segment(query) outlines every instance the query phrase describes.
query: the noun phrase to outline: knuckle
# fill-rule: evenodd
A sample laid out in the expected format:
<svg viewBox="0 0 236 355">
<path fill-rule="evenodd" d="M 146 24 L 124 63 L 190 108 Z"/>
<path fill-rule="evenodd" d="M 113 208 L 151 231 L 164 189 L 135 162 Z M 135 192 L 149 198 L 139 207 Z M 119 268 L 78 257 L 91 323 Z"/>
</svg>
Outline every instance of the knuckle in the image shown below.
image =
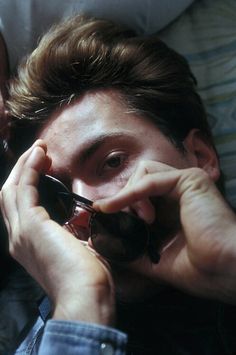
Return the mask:
<svg viewBox="0 0 236 355">
<path fill-rule="evenodd" d="M 17 252 L 19 248 L 19 239 L 15 237 L 14 238 L 10 237 L 9 240 L 9 252 L 12 257 L 17 260 L 17 258 L 18 252 Z"/>
<path fill-rule="evenodd" d="M 202 192 L 206 191 L 213 182 L 212 181 L 209 176 L 203 169 L 196 167 L 192 168 L 189 168 L 180 180 L 180 182 L 184 191 L 202 191 Z"/>
<path fill-rule="evenodd" d="M 27 152 L 28 151 L 25 152 L 18 158 L 17 163 L 20 164 L 24 163 L 26 158 L 25 159 Z"/>
<path fill-rule="evenodd" d="M 201 168 L 197 167 L 193 167 L 189 168 L 190 173 L 191 172 L 195 172 L 200 174 L 204 172 L 205 171 Z"/>
<path fill-rule="evenodd" d="M 134 177 L 138 178 L 143 176 L 147 174 L 148 174 L 149 170 L 148 172 L 149 161 L 145 160 L 141 160 L 143 161 L 138 162 L 136 169 L 134 173 Z"/>
<path fill-rule="evenodd" d="M 1 201 L 3 201 L 4 196 L 5 196 L 8 189 L 7 188 L 6 184 L 4 184 L 1 189 Z"/>
<path fill-rule="evenodd" d="M 15 242 L 13 243 L 9 243 L 9 253 L 12 258 L 21 263 L 22 259 L 21 261 L 21 255 L 19 251 L 20 249 L 21 251 L 20 244 L 20 243 Z"/>
<path fill-rule="evenodd" d="M 138 169 L 140 169 L 140 171 L 147 172 L 149 164 L 150 164 L 150 161 L 146 160 L 143 160 L 139 162 Z"/>
<path fill-rule="evenodd" d="M 195 179 L 206 180 L 210 180 L 209 176 L 204 169 L 198 167 L 194 167 L 189 169 L 190 175 L 191 176 L 195 178 Z"/>
<path fill-rule="evenodd" d="M 16 251 L 15 244 L 11 242 L 9 242 L 9 253 L 15 260 L 16 256 Z"/>
<path fill-rule="evenodd" d="M 3 206 L 7 203 L 8 199 L 11 200 L 13 198 L 14 194 L 14 186 L 6 185 L 6 183 L 5 183 L 2 188 L 1 191 L 1 203 Z"/>
</svg>

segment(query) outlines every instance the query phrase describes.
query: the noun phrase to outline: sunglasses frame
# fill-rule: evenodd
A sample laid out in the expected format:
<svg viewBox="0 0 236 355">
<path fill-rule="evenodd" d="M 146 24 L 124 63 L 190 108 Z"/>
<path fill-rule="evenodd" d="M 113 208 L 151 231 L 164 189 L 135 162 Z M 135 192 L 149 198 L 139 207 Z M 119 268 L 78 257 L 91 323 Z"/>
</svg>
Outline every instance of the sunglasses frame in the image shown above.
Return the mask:
<svg viewBox="0 0 236 355">
<path fill-rule="evenodd" d="M 141 235 L 146 245 L 142 247 L 142 251 L 136 254 L 134 253 L 135 257 L 128 257 L 123 260 L 114 260 L 108 256 L 104 256 L 102 252 L 98 251 L 96 247 L 94 247 L 95 251 L 96 251 L 108 260 L 116 262 L 128 262 L 133 261 L 143 255 L 147 254 L 153 263 L 158 263 L 160 258 L 160 254 L 153 249 L 151 234 L 149 231 L 149 227 L 144 221 L 133 215 L 129 214 L 125 212 L 119 212 L 111 214 L 105 214 L 101 212 L 98 212 L 92 207 L 93 203 L 92 201 L 86 198 L 69 191 L 69 190 L 64 183 L 50 175 L 43 175 L 40 180 L 40 184 L 39 194 L 46 191 L 47 193 L 47 185 L 49 182 L 51 186 L 58 186 L 54 193 L 67 198 L 71 198 L 70 205 L 70 212 L 68 216 L 61 224 L 65 226 L 74 236 L 80 239 L 76 231 L 76 226 L 73 222 L 79 214 L 75 212 L 77 207 L 78 207 L 83 209 L 90 213 L 89 222 L 88 227 L 90 231 L 90 236 L 93 247 L 94 245 L 94 237 L 92 233 L 92 227 L 93 221 L 97 222 L 96 221 L 96 216 L 108 216 L 108 218 L 115 218 L 122 215 L 131 220 L 134 220 L 139 223 L 139 225 L 145 226 L 146 236 Z M 46 209 L 48 208 L 44 206 Z"/>
</svg>

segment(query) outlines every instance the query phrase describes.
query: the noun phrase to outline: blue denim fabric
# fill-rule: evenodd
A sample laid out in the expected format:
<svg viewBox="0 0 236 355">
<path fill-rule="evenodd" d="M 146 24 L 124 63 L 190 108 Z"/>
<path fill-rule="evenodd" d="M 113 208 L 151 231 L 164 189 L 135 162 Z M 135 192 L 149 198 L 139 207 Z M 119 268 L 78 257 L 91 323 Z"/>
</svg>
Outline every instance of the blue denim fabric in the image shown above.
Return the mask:
<svg viewBox="0 0 236 355">
<path fill-rule="evenodd" d="M 20 345 L 16 351 L 15 354 L 20 355 L 34 355 L 39 354 L 38 349 L 39 351 L 39 346 L 41 341 L 44 328 L 44 324 L 45 324 L 41 317 L 38 317 L 38 318 L 25 339 Z M 53 351 L 51 351 L 51 354 L 53 354 Z"/>
<path fill-rule="evenodd" d="M 101 355 L 103 352 L 106 353 L 106 348 L 109 355 L 125 355 L 126 336 L 125 334 L 114 329 L 103 326 L 93 324 L 78 322 L 79 323 L 74 322 L 56 321 L 51 320 L 47 322 L 38 354 L 41 355 L 49 355 L 53 354 L 62 355 L 73 355 L 77 354 L 90 355 Z"/>
<path fill-rule="evenodd" d="M 123 333 L 115 329 L 95 324 L 79 322 L 52 320 L 47 320 L 50 313 L 50 303 L 47 298 L 45 298 L 39 308 L 40 315 L 25 339 L 15 352 L 16 355 L 50 355 L 54 354 L 61 355 L 72 355 L 76 354 L 91 355 L 124 355 L 127 340 L 127 336 Z"/>
<path fill-rule="evenodd" d="M 94 324 L 78 322 L 47 320 L 50 315 L 50 303 L 46 297 L 39 307 L 40 316 L 15 354 L 20 355 L 50 355 L 54 354 L 61 355 L 72 355 L 76 354 L 91 355 L 190 355 L 236 355 L 236 307 L 213 301 L 200 299 L 173 290 L 156 297 L 152 302 L 126 305 L 122 304 L 117 306 L 117 327 L 123 331 Z"/>
</svg>

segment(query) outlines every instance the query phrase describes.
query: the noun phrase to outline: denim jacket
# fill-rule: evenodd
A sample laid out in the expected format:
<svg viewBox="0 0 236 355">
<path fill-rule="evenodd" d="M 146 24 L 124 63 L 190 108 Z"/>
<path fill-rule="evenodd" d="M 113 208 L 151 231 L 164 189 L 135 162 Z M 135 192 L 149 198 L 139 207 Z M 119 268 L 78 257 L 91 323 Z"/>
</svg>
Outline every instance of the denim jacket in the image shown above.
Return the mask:
<svg viewBox="0 0 236 355">
<path fill-rule="evenodd" d="M 128 305 L 124 304 L 118 305 L 117 329 L 89 323 L 53 320 L 49 320 L 50 310 L 50 303 L 46 297 L 39 307 L 39 316 L 26 337 L 15 352 L 16 355 L 36 354 L 41 355 L 72 355 L 76 354 L 91 355 L 157 355 L 236 355 L 236 307 L 226 305 L 221 303 L 188 296 L 174 290 L 156 298 L 153 302 Z"/>
<path fill-rule="evenodd" d="M 123 333 L 115 329 L 95 324 L 80 322 L 69 321 L 47 320 L 50 312 L 50 303 L 46 297 L 40 305 L 39 310 L 40 315 L 24 340 L 20 345 L 14 354 L 21 355 L 36 355 L 50 355 L 54 354 L 61 355 L 72 355 L 76 354 L 91 355 L 124 355 L 127 336 Z"/>
</svg>

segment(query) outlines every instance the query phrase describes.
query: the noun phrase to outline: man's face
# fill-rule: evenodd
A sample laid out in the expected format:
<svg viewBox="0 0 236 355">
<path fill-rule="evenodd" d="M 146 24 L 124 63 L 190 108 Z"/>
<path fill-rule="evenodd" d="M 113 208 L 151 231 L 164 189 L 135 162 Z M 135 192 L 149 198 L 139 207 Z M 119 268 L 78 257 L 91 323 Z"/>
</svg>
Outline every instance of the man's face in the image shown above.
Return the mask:
<svg viewBox="0 0 236 355">
<path fill-rule="evenodd" d="M 190 163 L 187 155 L 181 154 L 173 145 L 159 130 L 152 122 L 132 112 L 122 103 L 118 93 L 110 91 L 99 92 L 87 94 L 75 103 L 53 114 L 42 130 L 39 136 L 47 143 L 48 153 L 52 159 L 51 174 L 59 178 L 71 186 L 73 192 L 93 200 L 113 195 L 119 191 L 126 183 L 140 161 L 152 160 L 164 163 L 179 168 L 188 167 Z"/>
<path fill-rule="evenodd" d="M 52 165 L 50 173 L 61 180 L 76 193 L 93 201 L 116 194 L 127 182 L 139 163 L 146 160 L 154 160 L 178 168 L 185 168 L 194 164 L 188 154 L 182 154 L 173 145 L 159 130 L 153 123 L 128 109 L 122 102 L 118 92 L 106 91 L 88 93 L 76 102 L 54 113 L 41 131 L 39 137 L 44 139 L 48 147 L 48 154 L 52 159 Z M 119 284 L 123 284 L 125 276 L 121 274 L 117 276 Z M 132 288 L 135 293 L 140 292 L 137 287 L 132 284 Z M 143 289 L 149 290 L 142 281 Z"/>
</svg>

